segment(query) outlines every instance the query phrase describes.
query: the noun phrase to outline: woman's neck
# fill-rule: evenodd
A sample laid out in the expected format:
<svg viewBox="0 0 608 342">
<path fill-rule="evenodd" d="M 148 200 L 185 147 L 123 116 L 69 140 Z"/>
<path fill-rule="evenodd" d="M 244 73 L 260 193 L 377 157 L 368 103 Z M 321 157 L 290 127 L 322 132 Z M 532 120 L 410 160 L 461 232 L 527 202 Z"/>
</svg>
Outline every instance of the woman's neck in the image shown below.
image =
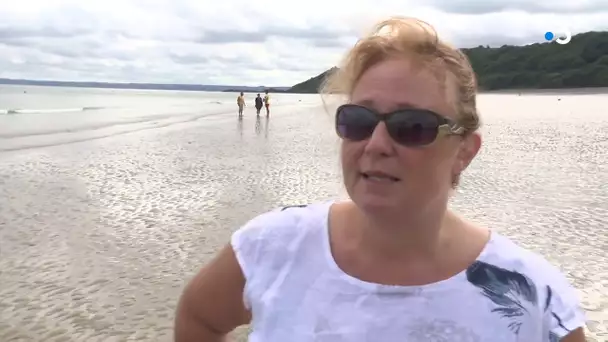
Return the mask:
<svg viewBox="0 0 608 342">
<path fill-rule="evenodd" d="M 446 251 L 451 248 L 456 239 L 452 239 L 462 222 L 458 217 L 447 210 L 447 205 L 420 211 L 413 215 L 403 211 L 390 215 L 386 213 L 375 215 L 363 212 L 353 203 L 350 210 L 354 211 L 351 217 L 356 218 L 350 227 L 358 227 L 352 231 L 353 237 L 358 240 L 359 249 L 373 255 L 381 260 L 429 260 L 436 259 L 439 254 L 445 255 Z"/>
</svg>

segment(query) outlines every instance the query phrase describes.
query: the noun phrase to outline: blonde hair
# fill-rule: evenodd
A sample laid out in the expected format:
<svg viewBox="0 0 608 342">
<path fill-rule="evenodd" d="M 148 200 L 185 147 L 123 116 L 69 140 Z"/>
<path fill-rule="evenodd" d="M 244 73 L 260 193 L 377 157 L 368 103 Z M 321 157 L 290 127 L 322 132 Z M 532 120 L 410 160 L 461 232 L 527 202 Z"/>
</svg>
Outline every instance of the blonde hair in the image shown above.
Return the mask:
<svg viewBox="0 0 608 342">
<path fill-rule="evenodd" d="M 321 89 L 322 94 L 344 94 L 350 97 L 356 84 L 364 72 L 374 65 L 386 59 L 398 57 L 411 58 L 412 62 L 418 62 L 434 74 L 438 80 L 447 85 L 446 95 L 453 100 L 459 123 L 465 130 L 465 134 L 476 131 L 480 125 L 480 119 L 477 111 L 476 100 L 477 84 L 475 74 L 469 61 L 464 53 L 439 39 L 435 30 L 430 24 L 414 18 L 400 17 L 392 17 L 375 25 L 369 35 L 360 39 L 348 53 L 339 67 L 334 69 L 326 78 Z"/>
</svg>

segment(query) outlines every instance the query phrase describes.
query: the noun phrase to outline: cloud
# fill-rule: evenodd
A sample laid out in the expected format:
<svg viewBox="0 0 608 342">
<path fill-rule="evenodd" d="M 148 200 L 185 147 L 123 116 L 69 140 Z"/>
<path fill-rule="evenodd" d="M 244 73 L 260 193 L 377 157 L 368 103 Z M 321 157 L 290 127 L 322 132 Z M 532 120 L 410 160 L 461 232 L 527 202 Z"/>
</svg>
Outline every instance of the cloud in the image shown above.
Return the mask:
<svg viewBox="0 0 608 342">
<path fill-rule="evenodd" d="M 312 0 L 297 2 L 273 0 L 248 1 L 244 0 L 205 1 L 193 0 L 105 0 L 101 1 L 51 0 L 0 0 L 0 77 L 39 79 L 104 81 L 288 86 L 310 78 L 336 64 L 344 53 L 373 22 L 390 15 L 416 16 L 433 24 L 442 36 L 461 48 L 482 45 L 525 44 L 543 41 L 544 32 L 566 28 L 574 33 L 608 29 L 608 0 L 550 1 L 514 0 L 510 1 L 470 0 L 359 0 L 356 7 L 340 1 Z"/>
<path fill-rule="evenodd" d="M 194 40 L 194 42 L 205 44 L 216 44 L 240 42 L 247 43 L 262 43 L 273 37 L 294 38 L 312 40 L 338 40 L 346 34 L 350 34 L 354 32 L 348 31 L 336 32 L 325 28 L 312 26 L 305 28 L 296 28 L 288 26 L 280 26 L 271 24 L 267 26 L 262 26 L 256 30 L 252 30 L 248 31 L 244 30 L 227 29 L 201 28 L 202 33 L 202 37 Z"/>
<path fill-rule="evenodd" d="M 542 1 L 514 0 L 431 0 L 428 4 L 447 12 L 451 13 L 466 14 L 479 14 L 494 13 L 508 11 L 523 11 L 529 13 L 557 13 L 568 14 L 595 13 L 608 11 L 608 1 L 604 0 L 580 0 L 576 1 L 566 0 Z"/>
<path fill-rule="evenodd" d="M 174 52 L 169 52 L 170 57 L 175 63 L 180 64 L 187 65 L 191 64 L 195 65 L 200 64 L 204 64 L 209 62 L 209 58 L 196 54 L 182 54 Z"/>
</svg>

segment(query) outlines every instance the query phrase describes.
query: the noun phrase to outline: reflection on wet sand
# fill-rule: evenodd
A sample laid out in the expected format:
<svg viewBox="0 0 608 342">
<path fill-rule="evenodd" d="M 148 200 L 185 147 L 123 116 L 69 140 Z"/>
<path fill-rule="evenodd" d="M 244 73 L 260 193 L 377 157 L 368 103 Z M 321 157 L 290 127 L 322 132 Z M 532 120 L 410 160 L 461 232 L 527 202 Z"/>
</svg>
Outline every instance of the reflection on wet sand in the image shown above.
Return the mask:
<svg viewBox="0 0 608 342">
<path fill-rule="evenodd" d="M 259 135 L 261 132 L 261 120 L 260 116 L 256 116 L 255 129 L 256 135 Z"/>
<path fill-rule="evenodd" d="M 244 136 L 243 135 L 243 117 L 241 116 L 239 116 L 237 122 L 237 130 L 239 133 L 240 137 Z"/>
</svg>

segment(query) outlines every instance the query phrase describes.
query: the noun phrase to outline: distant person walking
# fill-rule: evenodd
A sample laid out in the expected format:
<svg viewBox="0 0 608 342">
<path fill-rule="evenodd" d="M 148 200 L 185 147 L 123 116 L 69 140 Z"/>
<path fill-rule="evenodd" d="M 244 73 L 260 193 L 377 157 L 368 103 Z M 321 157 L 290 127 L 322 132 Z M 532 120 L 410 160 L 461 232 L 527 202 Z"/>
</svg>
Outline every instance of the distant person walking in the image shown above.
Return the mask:
<svg viewBox="0 0 608 342">
<path fill-rule="evenodd" d="M 270 104 L 270 97 L 269 92 L 267 89 L 265 92 L 264 100 L 263 100 L 265 104 L 266 111 L 267 117 L 268 117 L 270 113 L 270 108 L 269 110 Z"/>
<path fill-rule="evenodd" d="M 260 112 L 263 106 L 263 102 L 264 102 L 259 93 L 258 93 L 256 98 L 255 99 L 255 105 L 257 116 L 261 115 L 260 114 Z"/>
<path fill-rule="evenodd" d="M 239 110 L 239 117 L 242 117 L 243 113 L 243 111 L 245 104 L 244 93 L 242 92 L 241 91 L 240 96 L 237 97 L 237 103 Z"/>
</svg>

